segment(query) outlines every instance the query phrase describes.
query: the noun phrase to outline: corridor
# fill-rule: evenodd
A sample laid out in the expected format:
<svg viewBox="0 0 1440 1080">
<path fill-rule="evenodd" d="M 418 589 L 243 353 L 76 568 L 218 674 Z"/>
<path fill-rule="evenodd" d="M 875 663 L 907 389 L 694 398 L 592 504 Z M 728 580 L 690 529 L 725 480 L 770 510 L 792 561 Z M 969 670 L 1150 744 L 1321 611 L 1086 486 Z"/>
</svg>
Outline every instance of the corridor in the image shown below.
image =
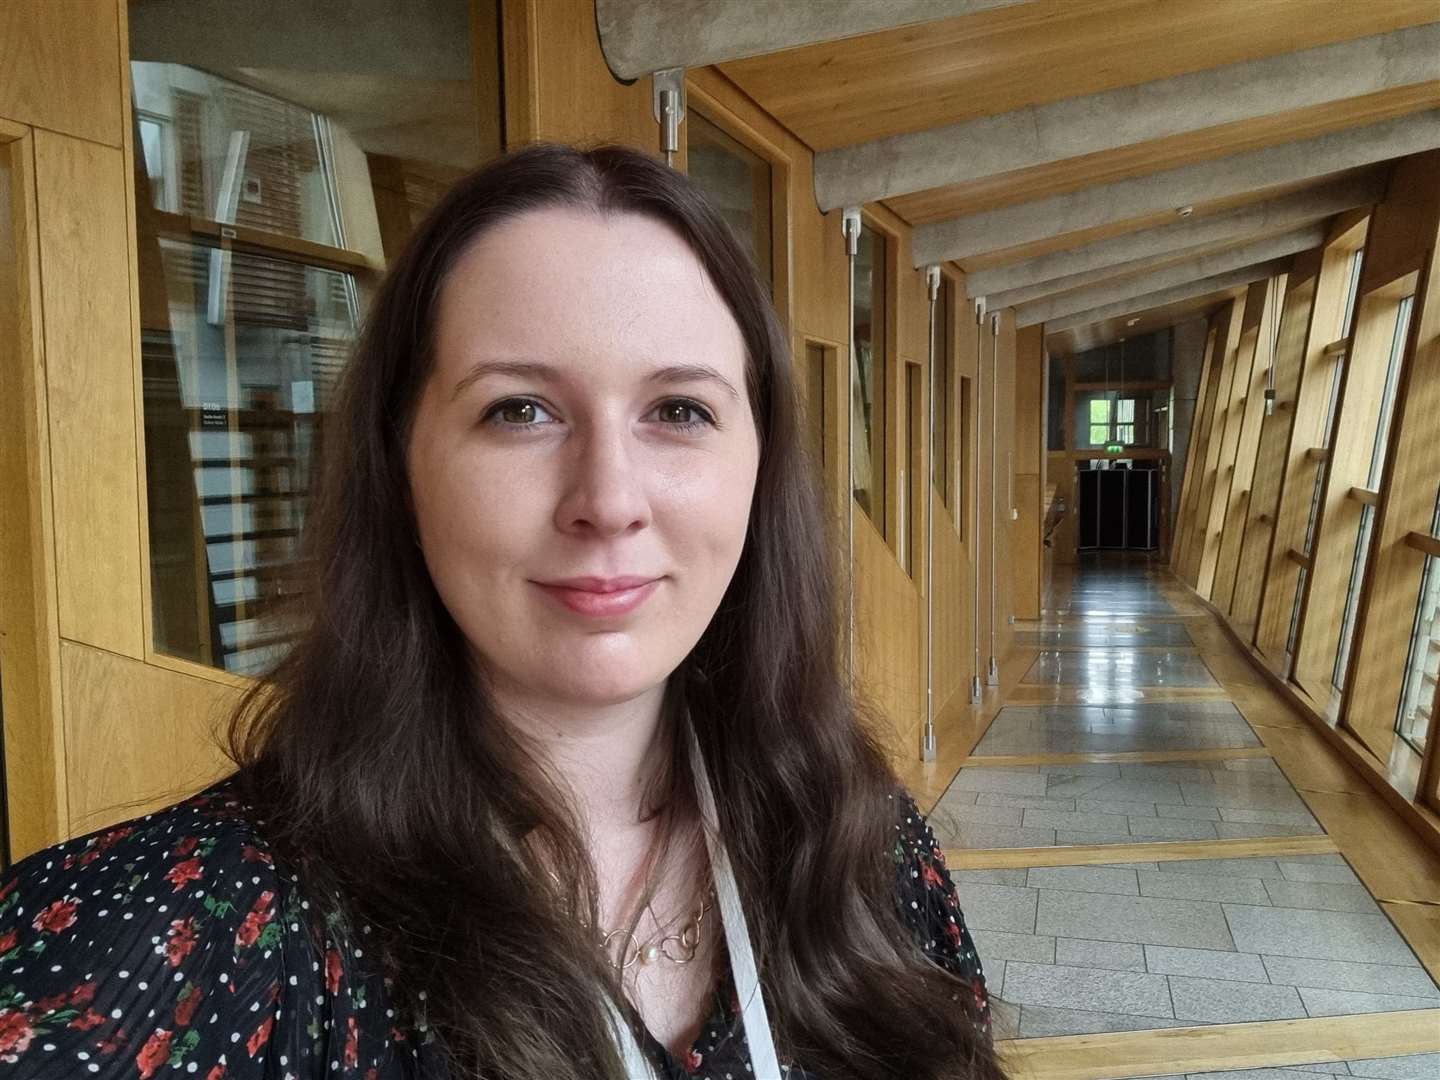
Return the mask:
<svg viewBox="0 0 1440 1080">
<path fill-rule="evenodd" d="M 1440 1076 L 1440 1054 L 1407 1054 L 1440 1026 L 1440 945 L 1426 921 L 1426 900 L 1440 893 L 1440 864 L 1311 728 L 1283 704 L 1226 638 L 1217 620 L 1160 564 L 1110 555 L 1059 569 L 1041 621 L 1017 624 L 1016 646 L 995 716 L 934 804 L 929 818 L 948 857 L 995 999 L 997 1029 L 1016 1077 L 1218 1076 L 1294 1080 L 1322 1075 L 1418 1080 Z"/>
</svg>

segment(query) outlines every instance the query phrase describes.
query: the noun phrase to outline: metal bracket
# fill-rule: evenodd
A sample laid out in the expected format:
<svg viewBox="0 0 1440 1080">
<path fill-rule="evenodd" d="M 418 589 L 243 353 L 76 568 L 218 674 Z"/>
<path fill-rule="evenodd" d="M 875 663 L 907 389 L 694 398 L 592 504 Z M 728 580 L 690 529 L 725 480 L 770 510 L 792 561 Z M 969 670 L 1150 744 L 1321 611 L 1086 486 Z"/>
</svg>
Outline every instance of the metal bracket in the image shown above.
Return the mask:
<svg viewBox="0 0 1440 1080">
<path fill-rule="evenodd" d="M 926 279 L 929 299 L 933 302 L 938 298 L 941 281 L 941 273 L 939 265 L 932 265 L 926 268 Z"/>
<path fill-rule="evenodd" d="M 991 331 L 992 335 L 998 336 L 1000 321 L 1000 316 L 998 312 L 990 313 L 991 325 Z"/>
<path fill-rule="evenodd" d="M 974 299 L 975 313 L 975 320 L 978 325 L 983 323 L 986 310 L 986 296 L 979 296 Z"/>
<path fill-rule="evenodd" d="M 1000 678 L 999 666 L 996 657 L 990 657 L 987 673 L 987 683 L 991 686 L 995 686 L 999 684 Z"/>
<path fill-rule="evenodd" d="M 983 697 L 980 677 L 977 675 L 972 678 L 970 700 L 970 704 L 980 704 Z"/>
<path fill-rule="evenodd" d="M 847 255 L 851 257 L 858 255 L 858 245 L 862 226 L 861 211 L 859 207 L 848 207 L 842 210 L 842 230 L 847 242 Z"/>
<path fill-rule="evenodd" d="M 673 164 L 673 156 L 679 150 L 679 127 L 685 116 L 686 106 L 684 67 L 661 69 L 653 73 L 652 78 L 654 118 L 661 127 L 661 149 L 666 154 L 667 162 Z"/>
</svg>

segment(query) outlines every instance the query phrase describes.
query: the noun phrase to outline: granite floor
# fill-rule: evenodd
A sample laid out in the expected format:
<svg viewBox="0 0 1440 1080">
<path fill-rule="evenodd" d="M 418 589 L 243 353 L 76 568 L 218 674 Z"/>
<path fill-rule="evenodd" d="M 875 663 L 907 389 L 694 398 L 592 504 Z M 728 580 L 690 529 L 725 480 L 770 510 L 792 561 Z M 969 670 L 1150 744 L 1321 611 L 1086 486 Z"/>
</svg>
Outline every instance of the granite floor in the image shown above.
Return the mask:
<svg viewBox="0 0 1440 1080">
<path fill-rule="evenodd" d="M 999 1017 L 1014 1035 L 1032 1037 L 1324 1016 L 1440 1007 L 1440 989 L 1340 855 L 1327 854 L 1282 858 L 1221 859 L 958 871 L 954 875 L 968 922 L 985 966 L 988 985 L 1004 1004 Z"/>
<path fill-rule="evenodd" d="M 1271 758 L 1244 758 L 1211 763 L 1091 763 L 962 768 L 928 817 L 942 846 L 960 848 L 1046 847 L 1059 845 L 1126 844 L 1164 840 L 1206 840 L 1319 834 L 1324 831 Z"/>
<path fill-rule="evenodd" d="M 1234 704 L 1228 701 L 1193 701 L 1187 702 L 1132 703 L 1124 705 L 1101 706 L 1069 705 L 1011 706 L 1002 709 L 972 753 L 977 756 L 1048 753 L 1104 752 L 1259 747 L 1261 742 Z"/>
<path fill-rule="evenodd" d="M 1190 650 L 1141 651 L 1135 648 L 1116 648 L 1099 647 L 1080 650 L 1042 650 L 1021 682 L 1030 685 L 1084 686 L 1090 689 L 1113 687 L 1119 690 L 1137 687 L 1154 688 L 1202 688 L 1219 690 L 1219 686 L 1197 652 Z"/>
</svg>

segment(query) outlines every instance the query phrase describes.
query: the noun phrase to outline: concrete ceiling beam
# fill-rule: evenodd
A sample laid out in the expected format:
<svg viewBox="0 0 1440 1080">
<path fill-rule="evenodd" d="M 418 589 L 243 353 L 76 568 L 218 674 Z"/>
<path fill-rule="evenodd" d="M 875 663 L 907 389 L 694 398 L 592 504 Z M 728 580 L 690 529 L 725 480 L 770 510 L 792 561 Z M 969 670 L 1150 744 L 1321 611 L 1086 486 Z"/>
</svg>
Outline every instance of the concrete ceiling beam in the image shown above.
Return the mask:
<svg viewBox="0 0 1440 1080">
<path fill-rule="evenodd" d="M 1440 23 L 1433 23 L 1025 108 L 927 130 L 906 133 L 817 153 L 814 165 L 815 194 L 823 211 L 980 179 L 1219 126 L 1440 80 Z"/>
<path fill-rule="evenodd" d="M 1323 219 L 1283 233 L 1248 238 L 1238 244 L 1212 245 L 1190 252 L 1176 252 L 1039 285 L 986 297 L 986 309 L 1016 308 L 1017 312 L 1039 308 L 1047 304 L 1056 305 L 1050 317 L 1065 313 L 1058 308 L 1089 294 L 1132 282 L 1149 283 L 1149 291 L 1197 277 L 1211 276 L 1224 270 L 1306 250 L 1323 242 L 1327 226 Z M 1075 310 L 1095 305 L 1081 302 Z"/>
<path fill-rule="evenodd" d="M 1045 333 L 1056 333 L 1112 318 L 1140 313 L 1150 309 L 1241 286 L 1288 271 L 1292 262 L 1291 258 L 1283 258 L 1198 280 L 1170 288 L 1137 296 L 1062 317 L 1045 325 Z"/>
<path fill-rule="evenodd" d="M 796 2 L 758 4 L 753 0 L 595 0 L 596 21 L 603 53 L 612 71 L 620 78 L 633 79 L 665 68 L 709 65 L 802 46 L 1010 6 L 1022 0 L 828 0 L 824 3 Z"/>
<path fill-rule="evenodd" d="M 1136 262 L 1156 257 L 1168 257 L 1182 250 L 1255 237 L 1299 226 L 1380 201 L 1385 194 L 1389 170 L 1382 165 L 1352 178 L 1342 179 L 1326 185 L 1215 214 L 1178 219 L 1174 224 L 1133 232 L 1085 246 L 1034 257 L 1009 265 L 966 275 L 967 295 L 990 298 L 993 306 L 1002 307 L 1025 301 L 1018 295 L 1006 301 L 1002 294 L 1034 287 L 1051 292 L 1081 284 L 1083 276 L 1112 267 L 1118 273 L 1122 266 L 1140 269 Z"/>
<path fill-rule="evenodd" d="M 1289 233 L 1186 259 L 1157 270 L 1099 281 L 1091 285 L 1024 304 L 1015 309 L 1017 327 L 1036 325 L 1138 295 L 1157 291 L 1295 254 L 1318 246 L 1324 242 L 1327 228 L 1322 224 L 1315 224 Z M 998 304 L 986 303 L 991 310 L 998 309 Z"/>
<path fill-rule="evenodd" d="M 1273 146 L 966 216 L 916 227 L 912 249 L 916 266 L 957 260 L 1118 223 L 1170 209 L 1304 181 L 1440 147 L 1440 111 L 1436 109 L 1380 123 Z"/>
</svg>

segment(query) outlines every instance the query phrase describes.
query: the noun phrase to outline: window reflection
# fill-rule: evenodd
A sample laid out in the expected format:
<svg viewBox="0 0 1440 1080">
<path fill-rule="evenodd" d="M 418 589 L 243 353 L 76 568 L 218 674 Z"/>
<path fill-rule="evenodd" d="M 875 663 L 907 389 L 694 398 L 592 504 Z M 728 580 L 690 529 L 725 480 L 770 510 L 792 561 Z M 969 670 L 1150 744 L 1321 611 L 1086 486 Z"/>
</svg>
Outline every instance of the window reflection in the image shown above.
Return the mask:
<svg viewBox="0 0 1440 1080">
<path fill-rule="evenodd" d="M 774 292 L 772 167 L 770 163 L 730 136 L 692 107 L 687 114 L 688 138 L 688 174 L 703 190 L 712 206 L 727 222 L 749 254 L 761 276 Z"/>
<path fill-rule="evenodd" d="M 854 266 L 854 305 L 852 313 L 855 355 L 851 426 L 852 434 L 854 498 L 884 535 L 885 477 L 884 467 L 885 381 L 886 360 L 885 305 L 886 240 L 867 226 L 862 226 Z"/>
<path fill-rule="evenodd" d="M 225 9 L 224 20 L 167 0 L 129 6 L 145 437 L 154 643 L 159 651 L 241 673 L 261 673 L 282 655 L 299 628 L 279 622 L 282 598 L 310 587 L 311 576 L 297 560 L 319 440 L 372 286 L 419 222 L 454 180 L 500 150 L 498 54 L 470 36 L 469 19 L 486 19 L 486 3 L 438 2 L 417 13 L 409 35 L 337 38 L 330 30 L 338 6 L 311 0 L 286 5 L 284 35 L 275 33 L 263 11 L 239 4 Z M 490 89 L 483 116 L 476 84 Z M 495 64 L 477 81 L 476 64 Z"/>
<path fill-rule="evenodd" d="M 1403 689 L 1396 731 L 1417 753 L 1424 754 L 1437 700 L 1437 683 L 1440 679 L 1440 558 L 1427 555 L 1418 596 L 1415 621 L 1406 666 Z M 1440 537 L 1440 495 L 1437 495 L 1436 508 L 1431 527 L 1431 536 Z"/>
</svg>

